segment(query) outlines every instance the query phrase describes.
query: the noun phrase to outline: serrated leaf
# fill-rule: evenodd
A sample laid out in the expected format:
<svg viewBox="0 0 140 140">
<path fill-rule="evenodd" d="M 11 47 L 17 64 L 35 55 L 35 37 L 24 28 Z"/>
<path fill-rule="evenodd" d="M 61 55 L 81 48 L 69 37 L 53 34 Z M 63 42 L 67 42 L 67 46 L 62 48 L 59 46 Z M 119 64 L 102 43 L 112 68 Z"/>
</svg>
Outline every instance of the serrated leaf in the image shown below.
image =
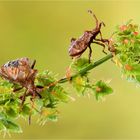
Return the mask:
<svg viewBox="0 0 140 140">
<path fill-rule="evenodd" d="M 47 119 L 50 121 L 56 122 L 58 120 L 58 116 L 55 114 L 52 114 L 48 115 Z"/>
<path fill-rule="evenodd" d="M 23 116 L 30 115 L 31 111 L 30 107 L 29 106 L 25 104 L 26 105 L 23 105 L 21 113 Z"/>
<path fill-rule="evenodd" d="M 4 105 L 10 100 L 8 99 L 4 99 L 3 101 L 3 97 L 1 100 L 0 98 L 0 106 Z"/>
<path fill-rule="evenodd" d="M 56 109 L 46 108 L 42 108 L 41 112 L 40 116 L 41 115 L 38 120 L 38 123 L 39 121 L 40 125 L 44 125 L 46 122 L 51 121 L 57 121 L 58 115 L 58 111 Z"/>
<path fill-rule="evenodd" d="M 17 117 L 19 112 L 17 112 L 11 107 L 6 107 L 5 112 L 6 113 L 8 117 L 15 118 Z"/>
<path fill-rule="evenodd" d="M 87 81 L 87 78 L 86 77 L 78 76 L 74 78 L 73 78 L 72 82 L 74 87 L 77 91 L 78 93 L 83 94 L 85 90 Z"/>
<path fill-rule="evenodd" d="M 98 100 L 104 96 L 110 94 L 114 93 L 113 92 L 113 89 L 104 82 L 100 80 L 101 81 L 99 81 L 94 85 L 93 90 L 95 92 L 95 96 L 97 100 Z"/>
<path fill-rule="evenodd" d="M 56 98 L 63 102 L 68 102 L 69 99 L 67 95 L 68 93 L 62 88 L 64 87 L 62 87 L 58 85 L 59 86 L 55 86 L 52 90 L 51 93 L 54 97 L 55 95 L 55 99 Z"/>
<path fill-rule="evenodd" d="M 18 125 L 12 121 L 12 120 L 8 118 L 6 114 L 4 112 L 0 112 L 0 130 L 3 131 L 3 130 L 9 132 L 21 133 L 22 131 L 19 125 Z"/>
<path fill-rule="evenodd" d="M 6 129 L 2 122 L 0 120 L 0 132 L 3 131 L 7 130 Z"/>
<path fill-rule="evenodd" d="M 35 98 L 34 105 L 37 110 L 40 110 L 43 106 L 43 100 L 38 98 L 36 100 Z"/>
<path fill-rule="evenodd" d="M 43 71 L 43 72 L 38 74 L 36 78 L 36 84 L 41 86 L 45 86 L 49 85 L 57 80 L 54 78 L 54 75 L 53 77 L 51 72 L 47 70 L 48 71 Z"/>
<path fill-rule="evenodd" d="M 74 64 L 73 62 L 71 66 L 74 71 L 77 72 L 89 65 L 89 60 L 85 58 L 78 58 L 80 59 L 76 59 L 74 62 Z M 87 75 L 87 72 L 83 73 L 82 74 L 81 76 Z"/>
<path fill-rule="evenodd" d="M 21 127 L 15 123 L 9 120 L 1 120 L 2 124 L 3 124 L 7 131 L 17 133 L 22 133 Z"/>
</svg>

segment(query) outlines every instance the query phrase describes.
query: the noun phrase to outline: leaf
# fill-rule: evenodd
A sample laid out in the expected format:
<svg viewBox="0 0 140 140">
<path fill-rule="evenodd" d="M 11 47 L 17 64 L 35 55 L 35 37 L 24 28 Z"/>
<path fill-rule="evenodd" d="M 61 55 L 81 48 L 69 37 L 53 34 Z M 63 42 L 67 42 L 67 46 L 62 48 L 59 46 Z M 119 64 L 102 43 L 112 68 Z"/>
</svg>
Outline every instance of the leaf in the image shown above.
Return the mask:
<svg viewBox="0 0 140 140">
<path fill-rule="evenodd" d="M 58 120 L 58 116 L 55 114 L 52 114 L 48 115 L 47 119 L 50 121 L 56 122 Z"/>
<path fill-rule="evenodd" d="M 20 126 L 15 123 L 10 119 L 8 118 L 4 112 L 0 112 L 0 130 L 2 131 L 13 132 L 17 133 L 21 133 L 22 131 L 20 127 Z"/>
<path fill-rule="evenodd" d="M 113 89 L 104 82 L 100 80 L 100 81 L 97 82 L 93 87 L 94 88 L 92 88 L 95 94 L 96 100 L 98 100 L 102 97 L 106 95 L 111 94 L 113 93 Z"/>
<path fill-rule="evenodd" d="M 24 116 L 30 115 L 31 111 L 30 107 L 28 105 L 24 104 L 22 108 L 21 114 Z"/>
<path fill-rule="evenodd" d="M 72 82 L 74 87 L 77 91 L 78 93 L 83 94 L 84 94 L 85 88 L 86 90 L 87 78 L 85 77 L 83 77 L 79 75 L 80 76 L 78 76 L 74 78 L 73 78 Z"/>
<path fill-rule="evenodd" d="M 67 101 L 68 103 L 69 99 L 67 95 L 69 94 L 63 89 L 64 88 L 58 85 L 54 87 L 51 92 L 52 95 L 56 97 L 54 98 L 56 98 L 61 101 L 66 103 Z"/>
<path fill-rule="evenodd" d="M 3 131 L 7 130 L 6 129 L 2 122 L 0 120 L 0 132 Z"/>
<path fill-rule="evenodd" d="M 77 72 L 89 65 L 89 60 L 85 58 L 80 58 L 76 60 L 75 60 L 71 67 L 72 67 L 73 70 Z M 83 76 L 87 74 L 87 72 L 84 73 L 83 72 L 81 76 Z"/>
<path fill-rule="evenodd" d="M 1 120 L 2 124 L 3 124 L 7 131 L 17 133 L 22 133 L 21 127 L 15 123 L 10 120 Z"/>
<path fill-rule="evenodd" d="M 43 106 L 43 100 L 38 98 L 36 99 L 35 99 L 34 103 L 34 107 L 38 110 L 40 110 Z"/>
<path fill-rule="evenodd" d="M 36 84 L 40 86 L 45 86 L 49 85 L 54 82 L 56 81 L 56 80 L 52 74 L 53 73 L 47 70 L 46 71 L 42 71 L 44 72 L 38 74 L 36 78 Z"/>
<path fill-rule="evenodd" d="M 6 80 L 0 78 L 0 86 L 7 87 L 8 88 L 12 88 L 13 84 Z"/>
<path fill-rule="evenodd" d="M 38 120 L 38 121 L 40 125 L 44 125 L 45 123 L 49 121 L 53 121 L 53 122 L 57 121 L 58 115 L 58 111 L 56 109 L 48 108 L 42 108 L 41 112 L 40 116 L 41 115 Z"/>
<path fill-rule="evenodd" d="M 10 100 L 8 99 L 3 99 L 5 100 L 1 99 L 3 100 L 0 99 L 0 106 L 4 105 Z"/>
<path fill-rule="evenodd" d="M 16 118 L 19 114 L 18 113 L 20 112 L 16 112 L 14 108 L 13 110 L 13 108 L 8 106 L 7 108 L 6 106 L 6 110 L 5 113 L 9 116 L 7 117 Z"/>
</svg>

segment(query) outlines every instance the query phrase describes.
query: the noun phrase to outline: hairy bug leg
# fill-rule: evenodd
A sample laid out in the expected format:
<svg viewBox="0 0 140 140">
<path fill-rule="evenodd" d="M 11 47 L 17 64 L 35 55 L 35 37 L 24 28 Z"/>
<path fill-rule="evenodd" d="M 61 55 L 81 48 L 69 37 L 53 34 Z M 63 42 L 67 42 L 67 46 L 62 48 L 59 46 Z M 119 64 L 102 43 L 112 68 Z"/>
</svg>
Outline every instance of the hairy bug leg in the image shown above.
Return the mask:
<svg viewBox="0 0 140 140">
<path fill-rule="evenodd" d="M 106 54 L 108 53 L 106 52 L 105 51 L 105 44 L 104 44 L 100 42 L 93 41 L 93 43 L 97 44 L 103 47 L 103 48 L 102 52 Z"/>
<path fill-rule="evenodd" d="M 91 62 L 91 58 L 92 52 L 91 46 L 87 47 L 89 48 L 89 64 Z"/>
</svg>

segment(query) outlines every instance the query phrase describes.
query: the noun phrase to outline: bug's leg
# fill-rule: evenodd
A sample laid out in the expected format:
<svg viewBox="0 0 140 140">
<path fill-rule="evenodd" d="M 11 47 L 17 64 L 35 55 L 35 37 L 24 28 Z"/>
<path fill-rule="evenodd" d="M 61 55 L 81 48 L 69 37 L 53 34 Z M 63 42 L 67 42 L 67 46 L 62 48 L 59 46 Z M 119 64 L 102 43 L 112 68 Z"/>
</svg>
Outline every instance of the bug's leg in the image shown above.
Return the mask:
<svg viewBox="0 0 140 140">
<path fill-rule="evenodd" d="M 108 54 L 104 51 L 105 49 L 105 43 L 107 46 L 109 51 L 110 49 L 110 43 L 109 39 L 103 39 L 102 37 L 102 33 L 101 35 L 101 39 L 94 39 L 94 40 L 102 42 L 103 43 L 101 43 L 104 48 L 103 52 L 106 54 Z M 96 44 L 97 44 L 97 43 L 96 42 Z"/>
<path fill-rule="evenodd" d="M 91 58 L 92 52 L 91 46 L 88 46 L 89 50 L 89 64 L 91 62 Z"/>
<path fill-rule="evenodd" d="M 43 98 L 42 97 L 37 90 L 37 88 L 35 92 L 37 94 L 39 98 Z M 42 89 L 43 89 L 43 88 L 42 87 Z M 40 91 L 41 93 L 41 90 Z"/>
<path fill-rule="evenodd" d="M 109 39 L 105 39 L 101 38 L 102 39 L 96 39 L 96 38 L 93 40 L 98 41 L 99 41 L 103 43 L 103 44 L 106 43 L 107 43 L 108 46 L 109 44 Z"/>
<path fill-rule="evenodd" d="M 107 54 L 105 51 L 105 44 L 104 44 L 100 42 L 93 41 L 93 43 L 97 44 L 103 47 L 103 48 L 102 52 L 106 54 Z"/>
<path fill-rule="evenodd" d="M 102 21 L 103 22 L 99 23 L 105 27 L 105 23 Z"/>
<path fill-rule="evenodd" d="M 101 39 L 102 41 L 103 39 L 101 31 L 99 32 Z"/>
<path fill-rule="evenodd" d="M 96 16 L 93 12 L 92 10 L 88 10 L 89 13 L 92 14 L 92 15 L 94 18 L 96 22 L 96 28 L 98 28 L 99 24 L 98 20 Z"/>
<path fill-rule="evenodd" d="M 18 87 L 20 88 L 13 88 L 13 92 L 16 92 L 24 88 L 22 87 Z"/>
<path fill-rule="evenodd" d="M 31 66 L 32 70 L 33 69 L 36 63 L 36 60 L 34 60 Z"/>
<path fill-rule="evenodd" d="M 31 125 L 31 112 L 28 118 L 28 124 Z"/>
<path fill-rule="evenodd" d="M 20 109 L 21 111 L 24 104 L 27 91 L 27 89 L 26 89 L 23 95 L 22 97 L 21 95 L 21 99 L 22 101 L 20 107 Z"/>
<path fill-rule="evenodd" d="M 30 126 L 31 122 L 32 112 L 35 107 L 34 108 L 35 104 L 34 106 L 35 93 L 33 93 L 30 99 L 31 103 L 30 114 L 29 113 L 28 123 Z"/>
</svg>

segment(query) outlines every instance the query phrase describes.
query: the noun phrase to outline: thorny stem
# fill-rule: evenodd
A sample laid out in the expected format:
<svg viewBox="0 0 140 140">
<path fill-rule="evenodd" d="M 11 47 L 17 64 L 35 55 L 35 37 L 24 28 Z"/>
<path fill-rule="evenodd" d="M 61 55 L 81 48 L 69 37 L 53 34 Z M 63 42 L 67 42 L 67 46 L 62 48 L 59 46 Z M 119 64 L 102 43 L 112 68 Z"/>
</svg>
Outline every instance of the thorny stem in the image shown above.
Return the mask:
<svg viewBox="0 0 140 140">
<path fill-rule="evenodd" d="M 65 77 L 59 80 L 58 83 L 65 83 L 66 82 L 70 80 L 68 79 L 73 79 L 75 77 L 79 75 L 81 75 L 85 73 L 98 66 L 99 65 L 100 65 L 113 57 L 113 54 L 111 53 L 106 56 L 93 63 L 91 63 L 86 67 L 82 69 L 78 72 L 70 77 L 69 78 Z M 115 53 L 118 54 L 118 52 Z"/>
</svg>

